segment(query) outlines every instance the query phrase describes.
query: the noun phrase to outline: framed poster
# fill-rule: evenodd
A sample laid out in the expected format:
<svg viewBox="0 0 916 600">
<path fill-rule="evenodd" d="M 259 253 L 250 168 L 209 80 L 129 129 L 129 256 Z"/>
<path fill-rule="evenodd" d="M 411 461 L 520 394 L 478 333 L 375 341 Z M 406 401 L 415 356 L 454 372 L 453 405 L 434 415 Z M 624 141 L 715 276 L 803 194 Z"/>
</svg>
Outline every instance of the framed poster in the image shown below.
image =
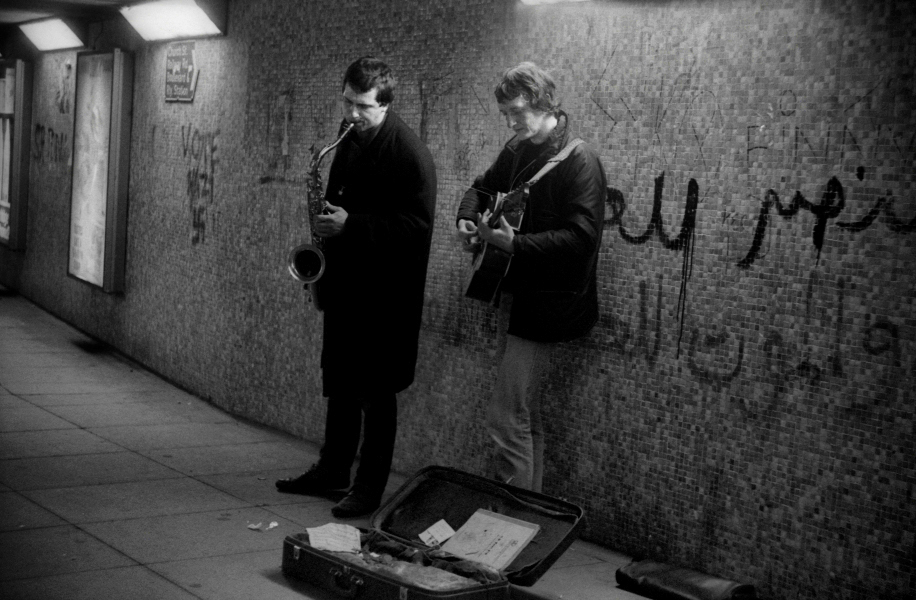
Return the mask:
<svg viewBox="0 0 916 600">
<path fill-rule="evenodd" d="M 68 274 L 110 292 L 123 292 L 126 246 L 127 206 L 133 67 L 131 56 L 119 50 L 111 52 L 86 52 L 77 55 L 73 164 L 72 173 Z"/>
<path fill-rule="evenodd" d="M 21 60 L 0 60 L 0 243 L 13 250 L 21 250 L 25 248 L 29 175 L 30 147 L 32 75 L 31 65 Z"/>
<path fill-rule="evenodd" d="M 195 56 L 194 52 L 195 42 L 190 41 L 172 43 L 167 49 L 166 64 L 166 77 L 165 98 L 166 102 L 193 102 L 195 92 L 199 74 L 199 70 L 195 66 Z"/>
</svg>

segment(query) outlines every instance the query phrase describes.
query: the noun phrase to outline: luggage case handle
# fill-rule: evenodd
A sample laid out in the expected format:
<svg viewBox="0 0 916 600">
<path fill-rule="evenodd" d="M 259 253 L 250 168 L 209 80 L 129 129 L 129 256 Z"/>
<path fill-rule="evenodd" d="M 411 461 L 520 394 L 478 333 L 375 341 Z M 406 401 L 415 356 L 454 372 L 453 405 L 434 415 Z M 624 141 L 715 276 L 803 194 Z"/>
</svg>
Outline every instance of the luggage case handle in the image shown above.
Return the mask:
<svg viewBox="0 0 916 600">
<path fill-rule="evenodd" d="M 334 585 L 339 595 L 349 598 L 353 598 L 357 596 L 365 582 L 358 576 L 350 573 L 349 568 L 341 568 L 332 567 L 330 571 Z"/>
</svg>

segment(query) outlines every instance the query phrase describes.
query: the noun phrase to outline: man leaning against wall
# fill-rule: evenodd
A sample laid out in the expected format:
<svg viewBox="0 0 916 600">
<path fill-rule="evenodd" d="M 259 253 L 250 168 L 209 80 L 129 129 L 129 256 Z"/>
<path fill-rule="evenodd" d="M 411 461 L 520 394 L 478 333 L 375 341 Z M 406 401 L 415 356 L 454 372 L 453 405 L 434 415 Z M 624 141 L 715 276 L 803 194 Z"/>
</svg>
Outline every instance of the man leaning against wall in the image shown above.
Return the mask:
<svg viewBox="0 0 916 600">
<path fill-rule="evenodd" d="M 544 439 L 537 389 L 538 381 L 558 343 L 586 335 L 598 320 L 597 285 L 597 264 L 604 217 L 606 178 L 597 154 L 574 136 L 572 120 L 560 107 L 553 78 L 533 63 L 525 62 L 507 70 L 494 91 L 498 107 L 514 134 L 495 160 L 464 195 L 457 214 L 457 233 L 466 250 L 479 253 L 483 242 L 512 255 L 498 289 L 499 319 L 508 319 L 508 334 L 492 396 L 487 404 L 487 428 L 496 446 L 491 477 L 523 488 L 542 491 Z M 499 193 L 508 193 L 532 181 L 520 227 L 516 232 L 503 215 L 490 227 L 492 199 Z M 550 161 L 552 169 L 541 175 Z"/>
</svg>

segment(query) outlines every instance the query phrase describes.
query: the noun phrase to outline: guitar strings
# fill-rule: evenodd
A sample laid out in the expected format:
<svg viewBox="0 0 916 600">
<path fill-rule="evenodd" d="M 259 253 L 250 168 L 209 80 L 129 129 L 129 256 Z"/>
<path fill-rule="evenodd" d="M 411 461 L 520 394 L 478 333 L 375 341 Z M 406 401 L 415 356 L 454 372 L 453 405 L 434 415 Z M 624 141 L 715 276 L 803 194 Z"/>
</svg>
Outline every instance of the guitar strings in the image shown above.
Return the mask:
<svg viewBox="0 0 916 600">
<path fill-rule="evenodd" d="M 493 192 L 472 186 L 469 189 L 479 192 L 490 197 L 496 196 L 496 192 Z"/>
</svg>

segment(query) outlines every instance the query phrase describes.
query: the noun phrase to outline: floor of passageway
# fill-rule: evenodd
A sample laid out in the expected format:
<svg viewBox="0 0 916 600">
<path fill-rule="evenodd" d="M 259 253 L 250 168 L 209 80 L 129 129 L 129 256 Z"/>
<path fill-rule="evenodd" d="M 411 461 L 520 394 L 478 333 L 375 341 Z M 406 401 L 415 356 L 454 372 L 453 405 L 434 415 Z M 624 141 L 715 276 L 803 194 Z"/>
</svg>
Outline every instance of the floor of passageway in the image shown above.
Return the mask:
<svg viewBox="0 0 916 600">
<path fill-rule="evenodd" d="M 0 597 L 11 600 L 36 599 L 226 600 L 328 598 L 333 596 L 284 577 L 280 568 L 284 536 L 335 520 L 330 514 L 331 500 L 277 493 L 274 480 L 300 471 L 317 459 L 317 446 L 287 434 L 245 422 L 176 387 L 96 342 L 23 298 L 0 288 L 0 445 Z M 514 597 L 619 600 L 640 598 L 617 588 L 613 573 L 629 558 L 578 540 L 533 588 L 515 590 Z M 404 481 L 404 474 L 393 475 L 389 493 Z M 366 527 L 368 517 L 347 522 Z"/>
</svg>

